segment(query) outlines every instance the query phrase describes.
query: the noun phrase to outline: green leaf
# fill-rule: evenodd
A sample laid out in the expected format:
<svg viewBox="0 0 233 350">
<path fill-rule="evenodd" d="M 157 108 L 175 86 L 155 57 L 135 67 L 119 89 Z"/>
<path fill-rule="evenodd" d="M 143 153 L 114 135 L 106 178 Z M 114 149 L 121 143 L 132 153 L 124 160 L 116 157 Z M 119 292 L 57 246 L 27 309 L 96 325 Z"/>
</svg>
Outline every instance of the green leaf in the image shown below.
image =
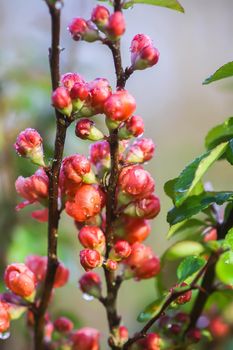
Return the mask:
<svg viewBox="0 0 233 350">
<path fill-rule="evenodd" d="M 198 157 L 183 170 L 175 184 L 175 202 L 176 206 L 180 206 L 190 195 L 195 187 L 199 182 L 212 164 L 222 156 L 226 150 L 228 145 L 228 141 L 219 145 L 212 150 L 207 152 L 204 154 Z"/>
<path fill-rule="evenodd" d="M 172 200 L 174 204 L 175 201 L 175 194 L 176 196 L 175 187 L 177 182 L 179 178 L 175 178 L 166 182 L 164 186 L 164 190 L 168 197 L 170 197 Z M 199 181 L 193 189 L 190 194 L 190 196 L 193 195 L 198 195 L 204 192 L 204 187 L 201 181 Z"/>
<path fill-rule="evenodd" d="M 167 239 L 169 239 L 174 236 L 178 234 L 184 233 L 188 233 L 192 234 L 192 235 L 198 231 L 202 230 L 204 228 L 205 224 L 203 221 L 196 219 L 188 219 L 171 226 L 169 230 L 167 235 Z"/>
<path fill-rule="evenodd" d="M 211 129 L 208 133 L 205 139 L 205 144 L 207 149 L 209 150 L 215 147 L 220 143 L 228 141 L 233 138 L 233 117 L 230 117 L 221 124 L 218 125 Z"/>
<path fill-rule="evenodd" d="M 233 228 L 231 228 L 227 233 L 224 240 L 224 247 L 231 249 L 233 252 Z"/>
<path fill-rule="evenodd" d="M 208 208 L 211 204 L 215 203 L 221 205 L 228 201 L 233 201 L 233 192 L 206 192 L 198 196 L 193 196 L 188 198 L 182 205 L 178 207 L 174 207 L 168 212 L 167 216 L 167 220 L 170 225 L 174 225 L 187 219 L 191 217 Z"/>
<path fill-rule="evenodd" d="M 139 314 L 138 319 L 137 317 L 138 322 L 145 322 L 158 315 L 167 299 L 167 296 L 164 296 L 160 298 L 151 303 Z"/>
<path fill-rule="evenodd" d="M 163 7 L 178 11 L 184 13 L 184 9 L 180 3 L 176 0 L 131 0 L 133 1 L 126 2 L 124 6 L 124 8 L 128 8 L 134 5 L 135 4 L 145 4 L 157 6 Z"/>
<path fill-rule="evenodd" d="M 178 267 L 177 272 L 177 276 L 179 280 L 179 284 L 180 283 L 184 281 L 200 270 L 205 264 L 205 259 L 195 256 L 189 256 L 182 261 Z"/>
<path fill-rule="evenodd" d="M 233 61 L 225 64 L 221 67 L 213 74 L 211 76 L 204 80 L 203 85 L 206 85 L 219 80 L 233 76 Z"/>
<path fill-rule="evenodd" d="M 216 265 L 216 274 L 220 281 L 228 285 L 233 285 L 233 252 L 231 251 L 225 252 L 227 253 L 222 254 Z"/>
<path fill-rule="evenodd" d="M 191 255 L 197 255 L 201 254 L 204 250 L 204 247 L 200 243 L 193 241 L 181 241 L 174 244 L 169 248 L 167 250 L 164 254 L 164 259 L 171 261 L 179 259 L 184 258 Z"/>
<path fill-rule="evenodd" d="M 228 162 L 232 165 L 233 165 L 233 140 L 232 138 L 229 142 L 229 144 L 226 151 L 226 158 Z"/>
</svg>

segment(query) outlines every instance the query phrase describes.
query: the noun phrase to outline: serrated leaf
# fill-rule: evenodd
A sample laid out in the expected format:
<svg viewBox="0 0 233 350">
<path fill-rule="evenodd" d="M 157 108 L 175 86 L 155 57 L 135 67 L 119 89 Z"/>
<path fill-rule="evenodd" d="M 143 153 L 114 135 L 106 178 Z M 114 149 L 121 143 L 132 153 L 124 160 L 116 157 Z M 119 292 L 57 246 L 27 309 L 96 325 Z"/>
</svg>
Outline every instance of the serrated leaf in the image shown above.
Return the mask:
<svg viewBox="0 0 233 350">
<path fill-rule="evenodd" d="M 124 5 L 124 8 L 128 8 L 134 5 L 135 4 L 145 4 L 157 6 L 163 7 L 178 11 L 184 13 L 184 9 L 180 3 L 176 0 L 133 0 L 128 2 L 127 1 Z"/>
<path fill-rule="evenodd" d="M 178 179 L 175 184 L 175 202 L 176 206 L 180 206 L 190 195 L 195 187 L 196 186 L 213 163 L 219 159 L 223 155 L 227 148 L 229 142 L 224 142 L 214 148 L 213 150 L 209 151 L 198 157 L 185 168 L 181 173 Z"/>
<path fill-rule="evenodd" d="M 175 191 L 175 187 L 177 182 L 179 178 L 175 178 L 166 182 L 164 186 L 164 190 L 167 195 L 167 196 L 171 198 L 174 204 L 176 192 Z M 204 192 L 204 187 L 201 181 L 199 181 L 194 188 L 193 187 L 191 194 L 190 192 L 190 196 L 193 195 L 198 195 Z"/>
<path fill-rule="evenodd" d="M 139 323 L 140 322 L 145 322 L 156 316 L 161 310 L 167 298 L 167 296 L 164 296 L 160 298 L 151 303 L 139 314 L 137 319 Z"/>
<path fill-rule="evenodd" d="M 233 228 L 231 228 L 227 233 L 224 240 L 224 247 L 227 248 L 231 249 L 233 252 Z"/>
<path fill-rule="evenodd" d="M 178 267 L 177 271 L 177 275 L 179 282 L 180 283 L 184 281 L 191 276 L 199 271 L 205 264 L 205 259 L 195 256 L 189 256 L 182 261 Z"/>
<path fill-rule="evenodd" d="M 233 76 L 233 61 L 232 61 L 230 62 L 229 62 L 220 67 L 216 72 L 206 79 L 204 80 L 203 85 L 206 85 L 219 80 Z"/>
<path fill-rule="evenodd" d="M 171 226 L 169 230 L 167 235 L 167 239 L 169 239 L 174 236 L 178 234 L 189 232 L 193 234 L 197 232 L 197 230 L 201 230 L 205 225 L 204 224 L 201 220 L 195 219 L 188 219 Z"/>
<path fill-rule="evenodd" d="M 171 261 L 179 259 L 184 258 L 191 255 L 199 255 L 204 251 L 204 247 L 200 243 L 193 241 L 182 241 L 174 244 L 169 248 L 167 250 L 164 254 L 164 259 Z"/>
<path fill-rule="evenodd" d="M 168 212 L 167 216 L 167 220 L 170 225 L 174 225 L 187 219 L 191 217 L 208 208 L 211 204 L 215 203 L 221 205 L 228 201 L 233 201 L 233 192 L 206 192 L 198 196 L 193 196 L 188 198 L 182 205 L 178 207 L 174 207 Z"/>
<path fill-rule="evenodd" d="M 222 123 L 214 127 L 210 130 L 205 138 L 205 144 L 207 149 L 209 150 L 215 147 L 219 144 L 223 142 L 225 142 L 233 138 L 233 117 L 230 117 Z"/>
<path fill-rule="evenodd" d="M 220 281 L 228 285 L 233 285 L 233 252 L 231 251 L 229 251 L 221 255 L 216 265 L 216 274 Z"/>
</svg>

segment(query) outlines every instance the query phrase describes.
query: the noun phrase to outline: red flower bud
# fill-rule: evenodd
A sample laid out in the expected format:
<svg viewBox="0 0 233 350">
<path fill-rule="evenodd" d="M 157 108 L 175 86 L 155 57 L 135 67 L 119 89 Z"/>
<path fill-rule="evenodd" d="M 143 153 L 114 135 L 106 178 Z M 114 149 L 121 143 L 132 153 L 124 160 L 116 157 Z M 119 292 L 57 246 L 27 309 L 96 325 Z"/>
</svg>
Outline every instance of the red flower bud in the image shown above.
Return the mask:
<svg viewBox="0 0 233 350">
<path fill-rule="evenodd" d="M 99 227 L 95 226 L 84 226 L 79 232 L 78 237 L 80 242 L 83 246 L 85 248 L 94 249 L 98 249 L 98 248 L 102 249 L 105 245 L 105 237 L 103 232 Z"/>
<path fill-rule="evenodd" d="M 15 183 L 15 187 L 18 194 L 22 197 L 28 201 L 26 202 L 25 202 L 18 206 L 17 209 L 20 209 L 27 205 L 38 201 L 38 202 L 42 201 L 46 198 L 48 197 L 48 181 L 49 183 L 48 177 L 43 169 L 38 169 L 35 173 L 35 174 L 29 177 L 25 178 L 21 176 L 17 178 L 16 182 Z"/>
<path fill-rule="evenodd" d="M 44 208 L 46 209 L 41 209 L 35 210 L 32 212 L 31 213 L 31 217 L 39 222 L 43 223 L 48 221 L 48 208 Z"/>
<path fill-rule="evenodd" d="M 82 40 L 84 40 L 88 42 L 92 42 L 98 40 L 99 38 L 98 32 L 91 23 L 90 21 L 87 21 L 82 18 L 74 18 L 70 24 L 69 23 L 68 29 L 72 36 L 75 41 Z"/>
<path fill-rule="evenodd" d="M 128 242 L 123 240 L 119 240 L 121 241 L 116 242 L 113 248 L 112 254 L 110 254 L 111 258 L 117 260 L 121 260 L 127 258 L 131 254 L 131 250 L 132 250 Z"/>
<path fill-rule="evenodd" d="M 127 327 L 123 326 L 120 326 L 118 331 L 120 343 L 121 345 L 125 344 L 129 337 L 129 333 Z"/>
<path fill-rule="evenodd" d="M 148 197 L 140 199 L 139 201 L 133 203 L 126 207 L 124 211 L 124 213 L 130 216 L 134 217 L 138 217 L 146 219 L 150 219 L 154 218 L 159 214 L 160 210 L 160 201 L 158 197 L 152 194 L 148 196 Z"/>
<path fill-rule="evenodd" d="M 70 96 L 72 100 L 72 102 L 77 100 L 84 101 L 88 98 L 89 94 L 89 90 L 88 86 L 85 82 L 81 81 L 74 84 L 70 92 Z"/>
<path fill-rule="evenodd" d="M 33 272 L 36 278 L 37 282 L 40 282 L 44 280 L 46 275 L 47 265 L 47 257 L 43 256 L 33 255 L 27 257 L 25 263 L 28 268 Z"/>
<path fill-rule="evenodd" d="M 139 116 L 133 116 L 126 120 L 126 121 L 124 125 L 119 129 L 119 136 L 121 139 L 125 139 L 133 137 L 137 137 L 142 135 L 144 131 L 144 123 L 143 119 Z"/>
<path fill-rule="evenodd" d="M 93 9 L 91 17 L 92 22 L 94 22 L 100 30 L 103 30 L 106 26 L 108 23 L 110 15 L 109 10 L 104 6 L 98 5 Z"/>
<path fill-rule="evenodd" d="M 80 288 L 83 293 L 90 295 L 94 297 L 99 298 L 101 295 L 101 279 L 99 275 L 91 271 L 86 273 L 80 278 L 79 283 Z"/>
<path fill-rule="evenodd" d="M 61 86 L 54 90 L 52 94 L 52 105 L 63 114 L 69 116 L 71 115 L 72 109 L 72 103 L 69 92 L 66 88 Z"/>
<path fill-rule="evenodd" d="M 68 282 L 69 276 L 69 269 L 65 267 L 63 263 L 60 262 L 58 266 L 56 271 L 54 284 L 53 286 L 54 288 L 58 288 L 62 287 Z"/>
<path fill-rule="evenodd" d="M 100 334 L 96 329 L 86 327 L 80 329 L 73 334 L 71 339 L 73 343 L 73 345 L 72 350 L 99 350 L 100 348 L 99 342 Z"/>
<path fill-rule="evenodd" d="M 211 320 L 209 325 L 209 329 L 211 333 L 214 337 L 221 338 L 225 337 L 229 334 L 230 330 L 230 328 L 228 324 L 220 317 L 216 317 Z"/>
<path fill-rule="evenodd" d="M 75 220 L 79 222 L 83 222 L 92 217 L 96 215 L 100 212 L 101 208 L 102 201 L 98 189 L 91 185 L 81 185 L 77 190 L 73 201 L 67 201 L 65 206 L 67 214 L 74 218 Z"/>
<path fill-rule="evenodd" d="M 145 341 L 146 345 L 145 349 L 146 348 L 148 350 L 160 350 L 161 346 L 161 339 L 159 335 L 155 333 L 149 333 L 146 337 Z"/>
<path fill-rule="evenodd" d="M 18 136 L 15 144 L 14 145 L 16 152 L 21 156 L 27 158 L 29 158 L 33 163 L 44 166 L 43 153 L 42 139 L 40 135 L 35 129 L 27 128 L 27 129 L 21 132 Z"/>
<path fill-rule="evenodd" d="M 55 320 L 54 325 L 55 330 L 61 333 L 67 333 L 71 332 L 74 326 L 72 321 L 65 317 L 59 317 L 59 318 Z"/>
<path fill-rule="evenodd" d="M 89 173 L 91 169 L 91 165 L 88 159 L 82 155 L 78 154 L 74 154 L 63 159 L 61 173 L 61 177 L 62 183 L 65 187 L 70 184 L 77 184 L 81 183 L 85 174 Z"/>
<path fill-rule="evenodd" d="M 80 262 L 86 272 L 102 265 L 103 259 L 101 255 L 98 251 L 89 249 L 83 249 L 85 250 L 80 251 Z"/>
<path fill-rule="evenodd" d="M 179 296 L 175 301 L 177 305 L 178 304 L 181 305 L 186 303 L 190 301 L 192 296 L 192 292 L 191 290 L 187 292 L 186 291 L 183 295 Z M 181 287 L 185 287 L 189 285 L 184 282 L 179 285 Z M 174 288 L 171 288 L 171 292 L 173 289 Z M 176 288 L 178 286 L 177 284 Z"/>
<path fill-rule="evenodd" d="M 107 168 L 108 168 L 110 164 L 110 152 L 109 143 L 106 141 L 102 141 L 94 143 L 90 147 L 90 160 L 92 164 L 98 167 L 99 163 Z"/>
<path fill-rule="evenodd" d="M 91 105 L 95 110 L 96 113 L 103 113 L 104 111 L 104 104 L 111 94 L 111 88 L 107 79 L 102 78 L 98 78 L 93 81 L 89 83 L 89 89 L 91 97 Z"/>
<path fill-rule="evenodd" d="M 130 163 L 143 163 L 152 159 L 154 153 L 155 147 L 154 143 L 151 139 L 143 138 L 134 142 L 127 153 L 126 157 L 126 161 Z"/>
<path fill-rule="evenodd" d="M 133 96 L 129 94 L 129 92 L 125 90 L 119 90 L 114 93 L 109 97 L 105 103 L 104 107 L 104 111 L 107 117 L 113 121 L 120 122 L 125 121 L 132 115 L 136 108 L 136 104 L 135 100 Z"/>
<path fill-rule="evenodd" d="M 97 141 L 103 139 L 104 137 L 103 133 L 95 127 L 94 122 L 89 119 L 85 118 L 86 119 L 82 119 L 77 122 L 75 132 L 77 137 L 82 138 L 80 139 L 86 140 Z"/>
<path fill-rule="evenodd" d="M 201 337 L 201 331 L 197 328 L 194 328 L 190 329 L 187 333 L 187 337 L 194 343 L 198 343 L 200 341 Z"/>
<path fill-rule="evenodd" d="M 138 165 L 134 165 L 136 166 L 130 166 L 123 169 L 120 174 L 119 179 L 119 184 L 123 192 L 134 197 L 139 198 L 143 198 L 146 196 L 150 195 L 154 190 L 155 184 L 154 186 L 154 181 L 149 173 L 140 166 Z"/>
<path fill-rule="evenodd" d="M 134 62 L 132 62 L 132 67 L 133 65 L 134 70 L 141 70 L 154 66 L 158 62 L 160 54 L 158 50 L 152 46 L 150 45 L 144 48 L 143 48 L 139 55 L 136 58 Z"/>
<path fill-rule="evenodd" d="M 121 11 L 115 11 L 109 18 L 109 19 L 108 23 L 106 27 L 106 31 L 108 35 L 111 39 L 116 40 L 121 36 L 123 35 L 126 29 L 126 26 L 124 17 Z"/>
<path fill-rule="evenodd" d="M 8 311 L 9 307 L 7 303 L 0 301 L 0 333 L 4 333 L 5 332 L 9 329 L 10 325 L 10 315 Z"/>
<path fill-rule="evenodd" d="M 129 257 L 124 261 L 126 265 L 128 265 L 134 277 L 139 280 L 141 279 L 145 279 L 153 277 L 157 275 L 160 271 L 160 261 L 158 257 L 153 253 L 151 248 L 137 242 L 132 245 L 132 251 Z"/>
<path fill-rule="evenodd" d="M 213 241 L 217 240 L 218 237 L 217 230 L 216 228 L 209 228 L 204 232 L 204 236 L 203 241 L 206 242 L 211 241 L 215 240 Z"/>
<path fill-rule="evenodd" d="M 115 271 L 118 267 L 118 263 L 114 260 L 110 259 L 108 259 L 105 264 L 107 270 L 111 271 Z"/>
<path fill-rule="evenodd" d="M 5 271 L 4 278 L 7 287 L 14 293 L 24 298 L 29 297 L 35 292 L 36 284 L 36 279 L 34 274 L 25 264 L 19 263 L 13 263 L 15 264 L 8 265 Z"/>
<path fill-rule="evenodd" d="M 144 219 L 135 218 L 131 218 L 127 216 L 126 215 L 120 224 L 116 229 L 116 235 L 127 241 L 131 244 L 135 243 L 136 242 L 141 242 L 145 240 L 149 235 L 151 230 L 151 228 L 148 222 Z"/>
<path fill-rule="evenodd" d="M 75 83 L 83 83 L 84 81 L 82 77 L 78 74 L 74 73 L 67 73 L 63 75 L 62 75 L 61 79 L 61 83 L 69 92 L 72 89 Z"/>
</svg>

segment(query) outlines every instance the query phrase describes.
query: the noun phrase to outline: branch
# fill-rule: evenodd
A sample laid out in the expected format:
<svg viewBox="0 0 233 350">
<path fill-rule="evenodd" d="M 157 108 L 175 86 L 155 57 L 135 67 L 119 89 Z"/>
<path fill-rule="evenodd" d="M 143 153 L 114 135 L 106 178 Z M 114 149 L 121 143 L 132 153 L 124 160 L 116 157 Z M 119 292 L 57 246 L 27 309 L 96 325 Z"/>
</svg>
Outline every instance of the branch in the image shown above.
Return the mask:
<svg viewBox="0 0 233 350">
<path fill-rule="evenodd" d="M 63 115 L 56 110 L 56 132 L 53 161 L 51 167 L 47 172 L 49 179 L 49 204 L 48 233 L 48 254 L 47 271 L 41 299 L 39 305 L 34 313 L 35 317 L 34 342 L 35 350 L 43 350 L 44 323 L 45 323 L 44 317 L 49 304 L 55 278 L 56 270 L 58 265 L 57 250 L 58 228 L 60 213 L 58 206 L 58 194 L 59 176 L 65 142 L 67 126 L 71 123 L 65 119 Z M 50 66 L 52 86 L 53 91 L 59 86 L 60 74 L 60 10 L 55 8 L 55 5 L 51 4 L 47 1 L 51 18 L 51 28 L 52 34 L 51 43 L 51 47 L 49 51 Z"/>
<path fill-rule="evenodd" d="M 130 346 L 140 339 L 144 338 L 149 330 L 158 319 L 163 315 L 166 310 L 176 299 L 184 294 L 189 291 L 199 289 L 199 287 L 197 283 L 202 276 L 208 271 L 210 267 L 212 267 L 217 260 L 220 254 L 224 253 L 222 252 L 224 251 L 220 250 L 211 255 L 208 260 L 206 264 L 204 266 L 198 273 L 191 283 L 187 288 L 182 289 L 182 291 L 179 291 L 173 290 L 169 295 L 158 314 L 155 315 L 152 319 L 148 321 L 141 331 L 137 333 L 131 338 L 127 341 L 123 347 L 123 350 L 126 350 L 130 348 Z"/>
</svg>

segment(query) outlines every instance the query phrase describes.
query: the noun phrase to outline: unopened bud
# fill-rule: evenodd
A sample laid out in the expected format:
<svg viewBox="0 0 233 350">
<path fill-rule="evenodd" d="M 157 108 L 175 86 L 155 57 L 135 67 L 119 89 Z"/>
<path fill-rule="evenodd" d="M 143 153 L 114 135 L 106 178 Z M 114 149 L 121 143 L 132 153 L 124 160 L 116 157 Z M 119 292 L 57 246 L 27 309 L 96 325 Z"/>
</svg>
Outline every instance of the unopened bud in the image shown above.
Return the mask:
<svg viewBox="0 0 233 350">
<path fill-rule="evenodd" d="M 91 19 L 101 31 L 104 31 L 108 23 L 110 15 L 109 11 L 105 6 L 97 5 L 93 10 L 92 12 Z"/>
<path fill-rule="evenodd" d="M 84 271 L 88 271 L 101 266 L 103 262 L 103 259 L 101 255 L 98 251 L 89 249 L 85 249 L 81 251 L 80 252 L 80 262 L 83 267 L 86 270 Z"/>
<path fill-rule="evenodd" d="M 136 140 L 129 149 L 126 156 L 126 161 L 130 163 L 143 163 L 152 159 L 154 153 L 155 147 L 155 146 L 152 140 L 147 138 L 141 138 L 143 139 Z"/>
<path fill-rule="evenodd" d="M 110 259 L 108 259 L 105 264 L 107 270 L 111 271 L 115 271 L 118 267 L 118 263 L 114 260 Z"/>
<path fill-rule="evenodd" d="M 126 29 L 126 26 L 124 17 L 121 11 L 115 11 L 109 18 L 108 24 L 106 27 L 106 31 L 108 35 L 112 40 L 116 40 L 120 38 L 124 33 Z"/>
<path fill-rule="evenodd" d="M 70 24 L 69 23 L 68 29 L 72 36 L 75 41 L 83 40 L 89 42 L 93 42 L 99 39 L 98 31 L 96 30 L 91 22 L 86 20 L 82 18 L 74 18 Z"/>
<path fill-rule="evenodd" d="M 118 134 L 121 139 L 127 139 L 133 137 L 137 137 L 142 135 L 144 131 L 144 124 L 143 119 L 139 116 L 133 116 L 127 120 L 123 126 L 119 129 L 119 133 Z"/>
<path fill-rule="evenodd" d="M 80 288 L 82 292 L 91 296 L 98 298 L 101 296 L 101 279 L 99 275 L 91 271 L 89 272 L 87 272 L 80 278 L 79 283 Z"/>
<path fill-rule="evenodd" d="M 89 119 L 82 119 L 77 122 L 75 132 L 77 137 L 78 137 L 84 140 L 98 141 L 103 139 L 104 137 L 103 133 L 98 129 L 95 127 L 94 122 Z"/>
<path fill-rule="evenodd" d="M 72 321 L 65 317 L 60 317 L 54 321 L 54 326 L 55 330 L 61 333 L 67 333 L 71 332 L 74 326 Z"/>
<path fill-rule="evenodd" d="M 123 259 L 128 258 L 131 253 L 132 250 L 128 242 L 123 240 L 121 240 L 115 243 L 113 248 L 111 252 L 110 251 L 110 256 L 112 260 L 114 260 L 119 261 Z"/>
<path fill-rule="evenodd" d="M 99 227 L 95 226 L 84 226 L 79 232 L 78 237 L 80 242 L 83 246 L 85 248 L 94 249 L 99 249 L 102 253 L 105 247 L 105 236 L 103 232 Z"/>
<path fill-rule="evenodd" d="M 63 114 L 69 117 L 71 115 L 72 111 L 72 103 L 69 92 L 66 88 L 61 86 L 54 90 L 52 96 L 52 105 Z"/>
</svg>

